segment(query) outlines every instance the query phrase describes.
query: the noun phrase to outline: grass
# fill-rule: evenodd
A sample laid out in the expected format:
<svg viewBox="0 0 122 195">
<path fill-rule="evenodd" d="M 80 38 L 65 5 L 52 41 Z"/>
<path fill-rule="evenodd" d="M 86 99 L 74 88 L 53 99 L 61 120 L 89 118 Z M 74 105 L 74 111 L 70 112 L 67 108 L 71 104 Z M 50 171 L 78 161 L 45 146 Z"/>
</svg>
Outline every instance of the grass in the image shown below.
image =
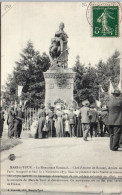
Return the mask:
<svg viewBox="0 0 122 195">
<path fill-rule="evenodd" d="M 18 139 L 11 139 L 7 137 L 4 137 L 4 135 L 1 139 L 1 151 L 7 150 L 14 147 L 15 146 L 22 143 L 22 141 Z"/>
</svg>

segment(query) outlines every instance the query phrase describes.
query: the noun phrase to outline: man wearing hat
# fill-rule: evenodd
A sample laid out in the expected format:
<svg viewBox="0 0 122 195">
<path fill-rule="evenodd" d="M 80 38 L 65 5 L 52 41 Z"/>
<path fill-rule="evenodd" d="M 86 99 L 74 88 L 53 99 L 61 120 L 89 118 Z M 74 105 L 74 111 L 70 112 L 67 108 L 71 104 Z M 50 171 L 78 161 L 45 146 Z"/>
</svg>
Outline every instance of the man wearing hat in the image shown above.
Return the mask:
<svg viewBox="0 0 122 195">
<path fill-rule="evenodd" d="M 106 131 L 108 131 L 108 125 L 107 127 L 108 121 L 108 107 L 107 109 L 106 105 L 103 105 L 101 110 L 99 112 L 99 122 L 100 132 L 99 132 L 101 137 L 103 137 Z"/>
<path fill-rule="evenodd" d="M 113 99 L 112 97 L 108 103 L 108 110 L 109 114 L 108 117 L 108 121 L 110 136 L 110 150 L 115 151 L 117 151 L 119 147 L 119 143 L 122 131 L 122 97 L 120 96 L 121 92 L 118 90 L 113 90 L 115 91 L 111 94 L 113 94 Z"/>
<path fill-rule="evenodd" d="M 96 109 L 95 110 L 95 106 L 93 103 L 90 107 L 90 112 L 91 116 L 90 123 L 90 133 L 92 138 L 93 133 L 93 129 L 95 133 L 95 137 L 97 137 L 97 132 L 98 134 L 97 130 L 98 124 L 98 113 Z"/>
<path fill-rule="evenodd" d="M 54 123 L 54 115 L 55 115 L 54 111 L 54 107 L 52 106 L 49 107 L 48 118 L 48 124 L 49 136 L 51 137 L 55 137 L 56 135 Z"/>
<path fill-rule="evenodd" d="M 89 109 L 90 104 L 88 100 L 86 100 L 82 101 L 82 103 L 83 107 L 80 108 L 81 122 L 82 123 L 83 137 L 84 141 L 87 141 L 88 133 L 89 135 L 90 125 L 90 116 L 89 115 L 90 111 L 90 107 Z"/>
<path fill-rule="evenodd" d="M 14 134 L 14 135 L 16 138 L 20 138 L 21 133 L 22 129 L 22 122 L 24 119 L 24 114 L 22 110 L 22 106 L 20 104 L 19 107 L 15 114 L 15 122 L 14 129 L 15 127 L 14 131 L 15 129 Z"/>
<path fill-rule="evenodd" d="M 14 134 L 14 126 L 15 114 L 14 107 L 15 106 L 11 105 L 9 110 L 7 118 L 8 132 L 8 136 L 9 138 L 13 138 Z"/>
</svg>

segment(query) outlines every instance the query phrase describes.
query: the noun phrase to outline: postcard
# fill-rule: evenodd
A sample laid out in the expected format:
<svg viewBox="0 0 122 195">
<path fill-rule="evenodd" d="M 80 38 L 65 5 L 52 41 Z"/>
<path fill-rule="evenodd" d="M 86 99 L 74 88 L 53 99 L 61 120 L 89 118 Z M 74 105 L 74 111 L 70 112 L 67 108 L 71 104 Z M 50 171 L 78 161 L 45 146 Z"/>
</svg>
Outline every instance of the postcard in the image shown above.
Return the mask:
<svg viewBox="0 0 122 195">
<path fill-rule="evenodd" d="M 1 148 L 1 194 L 29 194 L 34 193 L 38 194 L 45 193 L 94 193 L 122 193 L 122 85 L 122 2 L 1 2 L 1 111 L 1 117 L 0 122 L 1 130 L 0 134 Z"/>
</svg>

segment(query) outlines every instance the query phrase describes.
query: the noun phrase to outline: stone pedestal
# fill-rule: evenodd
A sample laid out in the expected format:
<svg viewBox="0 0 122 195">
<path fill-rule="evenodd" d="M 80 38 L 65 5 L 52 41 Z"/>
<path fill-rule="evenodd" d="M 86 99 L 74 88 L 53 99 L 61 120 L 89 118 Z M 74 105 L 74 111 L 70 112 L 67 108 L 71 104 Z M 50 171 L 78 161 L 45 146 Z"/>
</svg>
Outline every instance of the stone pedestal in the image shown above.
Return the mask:
<svg viewBox="0 0 122 195">
<path fill-rule="evenodd" d="M 69 69 L 57 68 L 59 69 L 51 70 L 49 69 L 48 71 L 44 73 L 45 83 L 45 103 L 46 109 L 50 103 L 52 107 L 53 106 L 54 106 L 56 101 L 59 100 L 63 101 L 67 104 L 73 101 L 73 89 L 75 74 L 72 70 L 73 69 Z"/>
</svg>

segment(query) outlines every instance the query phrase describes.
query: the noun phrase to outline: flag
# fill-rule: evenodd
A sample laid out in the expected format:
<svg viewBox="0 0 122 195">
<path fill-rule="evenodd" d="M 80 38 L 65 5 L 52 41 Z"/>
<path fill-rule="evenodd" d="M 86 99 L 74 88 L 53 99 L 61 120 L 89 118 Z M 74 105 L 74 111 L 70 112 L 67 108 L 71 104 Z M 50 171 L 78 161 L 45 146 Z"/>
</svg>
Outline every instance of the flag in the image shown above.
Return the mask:
<svg viewBox="0 0 122 195">
<path fill-rule="evenodd" d="M 17 102 L 15 100 L 14 107 L 17 108 Z"/>
<path fill-rule="evenodd" d="M 97 100 L 96 101 L 96 106 L 99 108 L 101 106 L 101 102 Z"/>
<path fill-rule="evenodd" d="M 24 107 L 26 105 L 27 101 L 26 99 L 24 102 Z"/>
<path fill-rule="evenodd" d="M 22 107 L 22 100 L 20 100 L 20 104 Z"/>
<path fill-rule="evenodd" d="M 23 87 L 23 86 L 18 85 L 18 96 L 21 96 L 22 91 Z"/>
<path fill-rule="evenodd" d="M 112 81 L 108 81 L 110 82 L 109 87 L 109 89 L 108 92 L 110 96 L 114 91 L 114 88 L 111 82 Z"/>
<path fill-rule="evenodd" d="M 117 88 L 121 91 L 122 85 L 121 87 L 121 82 L 120 80 Z"/>
<path fill-rule="evenodd" d="M 101 86 L 100 89 L 103 94 L 105 92 Z"/>
</svg>

